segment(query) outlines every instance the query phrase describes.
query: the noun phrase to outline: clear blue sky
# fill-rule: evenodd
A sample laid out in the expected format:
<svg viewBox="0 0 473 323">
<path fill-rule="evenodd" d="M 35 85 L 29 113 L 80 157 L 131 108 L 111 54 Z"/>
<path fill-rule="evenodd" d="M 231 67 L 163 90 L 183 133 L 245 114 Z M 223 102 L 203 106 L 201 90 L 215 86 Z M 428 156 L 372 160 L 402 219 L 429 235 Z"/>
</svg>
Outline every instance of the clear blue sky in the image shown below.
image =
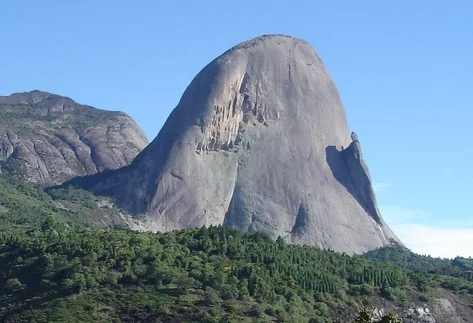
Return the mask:
<svg viewBox="0 0 473 323">
<path fill-rule="evenodd" d="M 104 109 L 125 111 L 139 123 L 150 139 L 154 138 L 191 79 L 211 60 L 236 43 L 267 33 L 285 33 L 302 38 L 310 42 L 325 62 L 339 88 L 351 129 L 357 132 L 378 194 L 379 204 L 385 218 L 399 236 L 415 251 L 443 256 L 473 255 L 473 166 L 472 139 L 473 101 L 473 2 L 467 0 L 369 1 L 221 1 L 36 1 L 0 1 L 0 95 L 37 89 L 68 96 L 79 102 Z"/>
</svg>

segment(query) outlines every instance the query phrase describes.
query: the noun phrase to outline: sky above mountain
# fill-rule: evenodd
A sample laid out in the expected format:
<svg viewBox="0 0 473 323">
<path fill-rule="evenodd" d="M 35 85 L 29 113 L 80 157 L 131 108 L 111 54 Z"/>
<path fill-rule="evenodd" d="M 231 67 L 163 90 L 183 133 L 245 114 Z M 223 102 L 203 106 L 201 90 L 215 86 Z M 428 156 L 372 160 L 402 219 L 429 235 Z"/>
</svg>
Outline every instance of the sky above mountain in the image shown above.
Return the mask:
<svg viewBox="0 0 473 323">
<path fill-rule="evenodd" d="M 321 56 L 337 85 L 346 111 L 350 128 L 358 134 L 373 181 L 382 215 L 394 231 L 415 252 L 443 257 L 473 256 L 473 207 L 469 199 L 472 195 L 473 169 L 470 165 L 473 155 L 471 147 L 473 112 L 473 23 L 473 4 L 466 0 L 439 1 L 431 0 L 385 2 L 381 1 L 240 1 L 236 3 L 221 1 L 124 1 L 18 1 L 0 2 L 0 69 L 0 95 L 37 89 L 68 96 L 81 103 L 111 110 L 125 111 L 139 123 L 150 139 L 154 138 L 193 77 L 210 61 L 235 44 L 262 34 L 277 33 L 289 34 L 307 40 Z"/>
</svg>

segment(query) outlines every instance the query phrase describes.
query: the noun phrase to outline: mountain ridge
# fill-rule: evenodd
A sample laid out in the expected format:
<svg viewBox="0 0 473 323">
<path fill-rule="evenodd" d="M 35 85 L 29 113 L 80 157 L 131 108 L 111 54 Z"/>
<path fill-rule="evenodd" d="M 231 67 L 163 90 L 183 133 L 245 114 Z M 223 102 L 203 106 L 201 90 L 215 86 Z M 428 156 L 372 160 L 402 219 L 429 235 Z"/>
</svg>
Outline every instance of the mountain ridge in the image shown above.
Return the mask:
<svg viewBox="0 0 473 323">
<path fill-rule="evenodd" d="M 74 177 L 93 174 L 105 170 L 118 168 L 129 164 L 132 160 L 148 143 L 146 136 L 133 119 L 123 112 L 109 111 L 97 109 L 90 106 L 79 104 L 69 98 L 37 90 L 27 92 L 17 93 L 7 96 L 0 96 L 0 112 L 2 116 L 0 123 L 0 171 L 16 176 L 26 181 L 37 183 L 45 186 L 59 184 Z"/>
</svg>

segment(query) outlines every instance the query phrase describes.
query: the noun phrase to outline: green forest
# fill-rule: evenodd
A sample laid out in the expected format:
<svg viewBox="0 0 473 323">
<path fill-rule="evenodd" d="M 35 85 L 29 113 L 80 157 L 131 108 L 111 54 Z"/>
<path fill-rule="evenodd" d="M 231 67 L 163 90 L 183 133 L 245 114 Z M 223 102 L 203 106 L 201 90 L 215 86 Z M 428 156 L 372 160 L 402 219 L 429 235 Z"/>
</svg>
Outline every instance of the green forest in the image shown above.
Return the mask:
<svg viewBox="0 0 473 323">
<path fill-rule="evenodd" d="M 98 207 L 97 198 L 89 193 L 72 188 L 45 191 L 0 175 L 0 322 L 244 322 L 372 322 L 371 308 L 389 301 L 402 309 L 413 302 L 428 302 L 441 289 L 451 291 L 473 307 L 473 259 L 458 258 L 451 260 L 416 255 L 402 246 L 394 246 L 355 256 L 310 247 L 287 244 L 281 238 L 275 241 L 260 233 L 250 235 L 225 227 L 200 228 L 164 233 L 141 233 L 119 228 L 108 222 L 97 219 L 112 218 L 118 210 Z M 400 322 L 395 313 L 387 313 L 380 322 Z"/>
</svg>

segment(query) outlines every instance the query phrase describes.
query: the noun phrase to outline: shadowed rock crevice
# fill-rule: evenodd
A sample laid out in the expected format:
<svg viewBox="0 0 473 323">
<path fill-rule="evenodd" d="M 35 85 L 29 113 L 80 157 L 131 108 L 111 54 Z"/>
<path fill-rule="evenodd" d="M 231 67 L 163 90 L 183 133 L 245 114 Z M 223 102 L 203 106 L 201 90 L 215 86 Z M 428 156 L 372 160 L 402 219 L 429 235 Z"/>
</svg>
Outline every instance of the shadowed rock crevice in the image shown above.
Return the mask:
<svg viewBox="0 0 473 323">
<path fill-rule="evenodd" d="M 291 234 L 294 234 L 299 235 L 303 233 L 307 227 L 308 225 L 310 216 L 306 206 L 302 203 L 301 202 L 295 221 L 293 228 L 292 226 Z"/>
<path fill-rule="evenodd" d="M 241 203 L 241 199 L 240 195 L 241 189 L 239 185 L 236 185 L 233 191 L 229 205 L 224 217 L 223 221 L 223 225 L 224 225 L 245 231 L 248 231 L 251 226 L 253 218 L 250 212 L 247 209 L 246 211 L 243 203 Z"/>
<path fill-rule="evenodd" d="M 347 190 L 358 202 L 364 209 L 377 223 L 382 224 L 370 177 L 367 167 L 362 158 L 360 144 L 356 138 L 347 148 L 340 151 L 334 146 L 330 146 L 326 147 L 326 160 L 331 170 L 333 175 Z"/>
</svg>

